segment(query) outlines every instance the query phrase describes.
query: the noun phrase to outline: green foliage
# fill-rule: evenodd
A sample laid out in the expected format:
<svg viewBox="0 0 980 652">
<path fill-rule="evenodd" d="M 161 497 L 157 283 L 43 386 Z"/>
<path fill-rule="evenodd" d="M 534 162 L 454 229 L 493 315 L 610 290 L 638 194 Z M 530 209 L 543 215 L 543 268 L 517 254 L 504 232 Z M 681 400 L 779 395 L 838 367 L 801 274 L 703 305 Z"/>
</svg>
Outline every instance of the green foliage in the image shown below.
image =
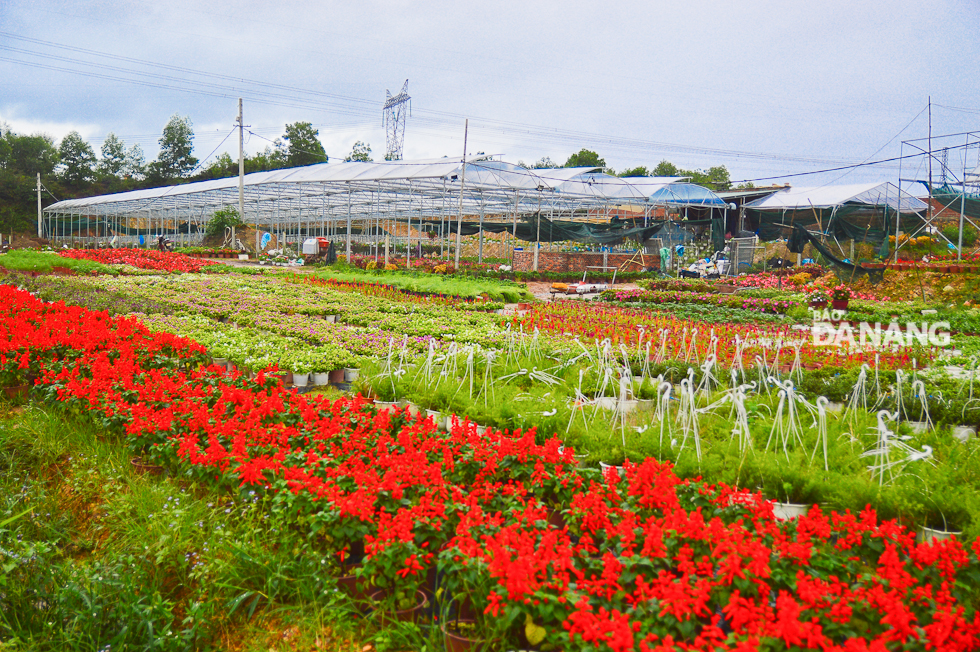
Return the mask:
<svg viewBox="0 0 980 652">
<path fill-rule="evenodd" d="M 967 222 L 964 222 L 963 237 L 963 247 L 972 247 L 977 243 L 978 237 L 978 231 Z M 958 224 L 950 224 L 942 228 L 941 232 L 953 245 L 957 245 L 959 240 L 959 228 Z M 956 205 L 952 206 L 955 210 Z"/>
<path fill-rule="evenodd" d="M 298 122 L 286 125 L 283 139 L 288 142 L 286 153 L 287 167 L 295 167 L 328 162 L 328 158 L 322 145 L 318 138 L 318 131 L 308 122 Z"/>
<path fill-rule="evenodd" d="M 182 117 L 175 114 L 168 122 L 159 141 L 160 151 L 157 160 L 149 164 L 148 175 L 154 182 L 167 182 L 187 176 L 197 165 L 198 159 L 192 156 L 194 132 L 190 117 Z"/>
<path fill-rule="evenodd" d="M 663 160 L 652 170 L 652 176 L 683 177 L 691 177 L 691 183 L 703 186 L 716 191 L 730 189 L 731 185 L 730 173 L 724 165 L 711 167 L 707 171 L 699 169 L 689 170 L 681 169 L 669 161 Z"/>
<path fill-rule="evenodd" d="M 98 173 L 102 176 L 118 176 L 122 174 L 126 165 L 127 155 L 124 142 L 113 133 L 110 132 L 104 140 L 101 150 L 102 156 L 98 166 Z"/>
<path fill-rule="evenodd" d="M 62 174 L 64 180 L 70 184 L 75 184 L 87 181 L 93 177 L 96 160 L 95 154 L 92 148 L 81 136 L 77 131 L 72 131 L 63 138 L 59 148 L 59 156 L 64 167 Z"/>
<path fill-rule="evenodd" d="M 638 166 L 633 168 L 628 169 L 618 174 L 618 176 L 626 178 L 629 177 L 639 177 L 652 176 L 646 166 Z"/>
<path fill-rule="evenodd" d="M 11 172 L 27 175 L 32 177 L 39 173 L 43 175 L 50 175 L 59 161 L 59 153 L 51 137 L 45 134 L 36 134 L 29 136 L 16 134 L 8 130 L 3 135 L 4 146 L 0 150 L 0 164 L 5 169 Z"/>
<path fill-rule="evenodd" d="M 357 161 L 358 162 L 372 162 L 370 145 L 358 140 L 353 146 L 351 152 L 345 160 L 347 162 Z"/>
<path fill-rule="evenodd" d="M 87 260 L 63 258 L 52 252 L 39 252 L 27 249 L 14 249 L 5 254 L 0 254 L 0 267 L 10 271 L 50 273 L 54 267 L 66 268 L 80 274 L 88 274 L 92 273 L 114 275 L 118 275 L 118 271 L 109 266 Z"/>
<path fill-rule="evenodd" d="M 599 157 L 598 153 L 583 148 L 578 152 L 570 155 L 563 167 L 567 168 L 576 167 L 590 167 L 605 168 L 606 164 L 604 159 Z"/>
<path fill-rule="evenodd" d="M 335 589 L 336 566 L 325 549 L 271 508 L 270 501 L 254 492 L 222 492 L 164 476 L 138 475 L 130 461 L 130 453 L 93 424 L 74 420 L 59 412 L 28 407 L 14 419 L 0 404 L 0 595 L 0 648 L 39 650 L 160 650 L 217 649 L 230 630 L 239 629 L 245 640 L 262 641 L 264 613 L 275 614 L 277 638 L 283 627 L 319 632 L 322 645 L 325 621 L 340 636 L 349 636 L 350 627 L 339 617 L 352 608 L 348 600 Z M 305 633 L 298 632 L 294 642 L 313 648 Z"/>
<path fill-rule="evenodd" d="M 244 222 L 241 218 L 237 209 L 232 206 L 227 206 L 214 212 L 205 229 L 205 236 L 212 236 L 224 234 L 226 228 L 233 227 L 237 228 L 245 226 Z"/>
</svg>

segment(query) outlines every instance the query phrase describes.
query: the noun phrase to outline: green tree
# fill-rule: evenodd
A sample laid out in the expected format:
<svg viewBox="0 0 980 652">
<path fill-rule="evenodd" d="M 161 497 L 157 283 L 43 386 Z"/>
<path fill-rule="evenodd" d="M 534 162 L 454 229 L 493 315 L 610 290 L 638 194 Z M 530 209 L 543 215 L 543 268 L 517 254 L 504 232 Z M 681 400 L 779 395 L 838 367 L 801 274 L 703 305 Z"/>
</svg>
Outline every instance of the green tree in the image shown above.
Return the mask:
<svg viewBox="0 0 980 652">
<path fill-rule="evenodd" d="M 29 136 L 23 136 L 8 132 L 5 137 L 10 148 L 7 164 L 7 170 L 34 177 L 39 172 L 43 175 L 51 175 L 59 161 L 59 151 L 54 145 L 53 139 L 48 134 L 36 134 Z"/>
<path fill-rule="evenodd" d="M 347 162 L 357 161 L 358 162 L 370 162 L 373 160 L 371 156 L 371 149 L 370 145 L 361 141 L 356 141 L 351 152 L 345 160 Z"/>
<path fill-rule="evenodd" d="M 564 168 L 579 167 L 592 167 L 605 168 L 606 166 L 604 159 L 600 158 L 596 152 L 589 150 L 583 148 L 577 153 L 571 155 L 566 162 Z"/>
<path fill-rule="evenodd" d="M 246 225 L 242 220 L 237 209 L 232 206 L 228 206 L 214 212 L 212 215 L 205 228 L 205 236 L 211 236 L 224 234 L 226 228 L 231 227 L 242 227 Z"/>
<path fill-rule="evenodd" d="M 562 166 L 553 161 L 550 157 L 544 156 L 537 161 L 532 165 L 533 169 L 552 169 L 561 168 Z"/>
<path fill-rule="evenodd" d="M 127 151 L 123 170 L 124 176 L 131 179 L 138 179 L 143 177 L 146 173 L 145 156 L 139 144 L 135 144 Z"/>
<path fill-rule="evenodd" d="M 286 157 L 288 167 L 295 167 L 328 162 L 328 158 L 323 147 L 318 138 L 318 131 L 308 122 L 298 122 L 286 125 L 283 139 L 288 141 Z"/>
<path fill-rule="evenodd" d="M 245 169 L 246 173 L 265 171 L 284 168 L 288 166 L 286 152 L 281 140 L 277 138 L 271 147 L 267 145 L 264 150 L 246 158 L 245 163 Z"/>
<path fill-rule="evenodd" d="M 175 114 L 168 122 L 159 141 L 160 145 L 160 151 L 156 160 L 148 165 L 148 177 L 153 182 L 166 182 L 184 177 L 196 167 L 198 160 L 192 155 L 194 133 L 190 118 L 185 118 Z"/>
<path fill-rule="evenodd" d="M 96 163 L 96 157 L 93 149 L 81 136 L 77 131 L 71 131 L 62 139 L 59 149 L 59 157 L 64 168 L 62 176 L 67 183 L 76 185 L 91 180 L 94 175 L 94 167 Z"/>
<path fill-rule="evenodd" d="M 694 170 L 681 170 L 680 176 L 687 176 L 691 177 L 691 183 L 705 187 L 714 191 L 728 190 L 731 186 L 730 176 L 726 166 L 716 166 L 710 168 L 706 171 L 698 169 Z"/>
<path fill-rule="evenodd" d="M 679 168 L 669 161 L 663 160 L 652 171 L 652 176 L 677 177 L 689 177 L 691 183 L 702 186 L 714 191 L 728 190 L 732 186 L 729 172 L 725 166 L 713 166 L 706 171 L 701 169 L 687 170 Z"/>
<path fill-rule="evenodd" d="M 124 142 L 113 133 L 110 132 L 106 137 L 101 148 L 101 159 L 98 164 L 97 171 L 100 177 L 119 177 L 123 172 L 125 168 L 127 154 Z"/>
<path fill-rule="evenodd" d="M 626 170 L 619 174 L 619 176 L 624 178 L 629 177 L 640 177 L 651 176 L 648 169 L 644 166 L 639 166 Z"/>
<path fill-rule="evenodd" d="M 666 160 L 662 160 L 653 170 L 651 176 L 664 177 L 673 177 L 682 176 L 679 169 L 672 163 Z"/>
</svg>

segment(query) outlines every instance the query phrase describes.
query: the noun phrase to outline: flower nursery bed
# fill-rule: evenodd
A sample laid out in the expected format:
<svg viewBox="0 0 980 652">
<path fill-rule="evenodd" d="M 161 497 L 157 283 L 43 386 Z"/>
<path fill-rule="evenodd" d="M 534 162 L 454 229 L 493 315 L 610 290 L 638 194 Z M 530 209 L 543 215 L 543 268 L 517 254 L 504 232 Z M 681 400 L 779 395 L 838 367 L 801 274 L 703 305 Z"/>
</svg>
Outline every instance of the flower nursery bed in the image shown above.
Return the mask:
<svg viewBox="0 0 980 652">
<path fill-rule="evenodd" d="M 378 409 L 360 396 L 332 400 L 289 393 L 262 372 L 253 380 L 209 368 L 204 347 L 190 340 L 148 330 L 136 320 L 40 300 L 10 287 L 0 287 L 4 373 L 31 373 L 33 398 L 95 423 L 109 440 L 189 481 L 238 501 L 255 501 L 289 532 L 299 532 L 289 557 L 310 560 L 312 568 L 281 564 L 276 572 L 286 584 L 316 572 L 326 588 L 352 574 L 351 602 L 339 603 L 336 617 L 361 610 L 389 628 L 394 617 L 376 614 L 404 608 L 405 596 L 430 595 L 402 631 L 421 633 L 405 646 L 419 650 L 433 621 L 471 617 L 473 635 L 500 649 L 521 649 L 531 645 L 556 649 L 639 650 L 783 648 L 838 650 L 908 648 L 971 650 L 980 645 L 980 543 L 950 539 L 917 544 L 911 531 L 892 521 L 880 521 L 873 510 L 830 512 L 815 506 L 794 520 L 779 521 L 762 494 L 676 474 L 670 463 L 648 458 L 602 471 L 577 467 L 575 450 L 557 439 L 530 431 L 485 430 L 458 418 L 445 430 L 406 409 Z M 246 589 L 226 607 L 255 610 L 257 591 Z M 14 559 L 11 586 L 30 582 L 31 567 Z M 360 597 L 367 586 L 385 590 L 371 606 Z M 193 618 L 172 620 L 182 635 L 193 626 Z M 229 553 L 202 549 L 194 553 L 207 561 Z M 25 600 L 27 617 L 48 606 Z M 268 607 L 303 597 L 280 594 Z M 530 342 L 524 341 L 526 355 L 542 355 Z"/>
</svg>

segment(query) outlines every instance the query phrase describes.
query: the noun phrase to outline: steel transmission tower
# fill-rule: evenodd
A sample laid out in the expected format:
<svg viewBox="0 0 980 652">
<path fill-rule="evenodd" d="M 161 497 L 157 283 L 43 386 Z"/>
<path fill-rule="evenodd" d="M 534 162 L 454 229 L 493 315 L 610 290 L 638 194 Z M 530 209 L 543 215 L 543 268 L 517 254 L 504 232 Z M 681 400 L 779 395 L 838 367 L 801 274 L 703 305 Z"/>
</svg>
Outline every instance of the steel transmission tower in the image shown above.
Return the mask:
<svg viewBox="0 0 980 652">
<path fill-rule="evenodd" d="M 386 151 L 385 160 L 401 160 L 403 155 L 406 118 L 410 105 L 410 97 L 407 93 L 408 80 L 406 79 L 399 95 L 392 96 L 390 91 L 386 90 L 386 100 L 384 106 L 384 125 L 386 129 Z"/>
</svg>

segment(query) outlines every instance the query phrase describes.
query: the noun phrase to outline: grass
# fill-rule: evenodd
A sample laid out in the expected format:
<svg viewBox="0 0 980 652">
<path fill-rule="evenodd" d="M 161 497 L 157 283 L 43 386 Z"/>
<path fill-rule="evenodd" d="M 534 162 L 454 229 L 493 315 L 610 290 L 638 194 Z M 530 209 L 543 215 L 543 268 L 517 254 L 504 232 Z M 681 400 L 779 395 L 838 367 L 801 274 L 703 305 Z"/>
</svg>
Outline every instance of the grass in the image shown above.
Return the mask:
<svg viewBox="0 0 980 652">
<path fill-rule="evenodd" d="M 119 275 L 118 271 L 109 266 L 87 260 L 63 258 L 52 252 L 41 252 L 25 249 L 16 249 L 0 255 L 0 266 L 10 271 L 50 273 L 54 267 L 66 268 L 80 274 L 98 273 L 112 275 Z"/>
<path fill-rule="evenodd" d="M 375 628 L 336 586 L 334 569 L 302 531 L 286 526 L 259 496 L 221 494 L 175 477 L 137 474 L 122 443 L 104 439 L 97 428 L 49 408 L 0 404 L 0 589 L 0 650 L 261 650 L 276 649 L 337 650 L 360 649 L 363 639 L 421 637 L 420 630 L 401 634 Z"/>
<path fill-rule="evenodd" d="M 439 294 L 456 295 L 466 298 L 474 298 L 486 294 L 494 301 L 513 303 L 524 301 L 533 301 L 533 295 L 522 285 L 511 282 L 438 275 L 414 272 L 390 272 L 344 271 L 332 269 L 325 269 L 316 273 L 319 278 L 331 278 L 342 282 L 387 284 L 402 290 Z"/>
</svg>

